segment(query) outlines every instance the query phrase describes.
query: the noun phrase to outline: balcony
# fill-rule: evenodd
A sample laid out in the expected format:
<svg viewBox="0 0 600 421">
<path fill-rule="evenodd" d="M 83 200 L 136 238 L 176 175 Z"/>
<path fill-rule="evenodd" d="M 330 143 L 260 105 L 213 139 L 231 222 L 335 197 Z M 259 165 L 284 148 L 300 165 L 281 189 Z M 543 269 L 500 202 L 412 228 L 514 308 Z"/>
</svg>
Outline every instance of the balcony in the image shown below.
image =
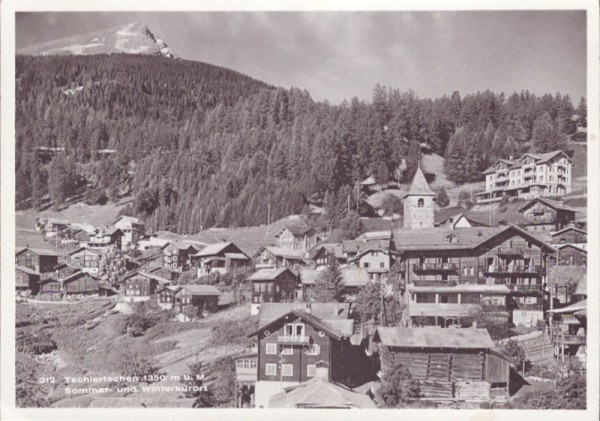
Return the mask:
<svg viewBox="0 0 600 421">
<path fill-rule="evenodd" d="M 498 251 L 498 256 L 507 257 L 518 258 L 522 258 L 524 255 L 524 250 L 520 248 L 516 248 L 512 247 L 508 248 L 504 247 L 506 248 L 499 248 Z"/>
<path fill-rule="evenodd" d="M 482 269 L 484 275 L 498 275 L 502 276 L 511 275 L 532 275 L 541 276 L 542 270 L 540 266 L 508 266 L 503 265 L 499 266 L 483 266 Z"/>
<path fill-rule="evenodd" d="M 445 263 L 423 263 L 414 266 L 413 269 L 415 273 L 433 273 L 454 274 L 458 274 L 459 270 L 457 264 Z"/>
<path fill-rule="evenodd" d="M 541 291 L 541 285 L 533 285 L 513 284 L 508 284 L 506 285 L 510 291 L 511 292 L 523 294 L 539 294 Z"/>
<path fill-rule="evenodd" d="M 553 341 L 554 343 L 568 345 L 586 345 L 586 336 L 580 335 L 558 334 L 554 336 Z"/>
<path fill-rule="evenodd" d="M 413 281 L 414 286 L 421 287 L 453 287 L 457 285 L 456 281 L 432 280 L 417 280 Z"/>
<path fill-rule="evenodd" d="M 305 335 L 279 335 L 277 341 L 277 342 L 281 343 L 290 344 L 309 344 L 310 340 L 310 337 Z"/>
<path fill-rule="evenodd" d="M 421 316 L 426 317 L 470 317 L 478 313 L 482 309 L 481 305 L 468 303 L 467 304 L 449 303 L 418 303 L 410 302 L 408 309 L 408 316 L 415 317 Z"/>
</svg>

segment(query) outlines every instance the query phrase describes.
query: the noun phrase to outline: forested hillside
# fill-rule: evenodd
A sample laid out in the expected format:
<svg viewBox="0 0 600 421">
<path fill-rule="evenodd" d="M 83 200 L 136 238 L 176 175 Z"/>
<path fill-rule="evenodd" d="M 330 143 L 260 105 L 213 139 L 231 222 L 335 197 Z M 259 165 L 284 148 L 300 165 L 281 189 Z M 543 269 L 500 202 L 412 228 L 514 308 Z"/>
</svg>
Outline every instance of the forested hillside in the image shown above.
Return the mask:
<svg viewBox="0 0 600 421">
<path fill-rule="evenodd" d="M 337 225 L 347 212 L 348 196 L 353 208 L 362 201 L 356 197 L 356 182 L 372 174 L 379 182 L 410 180 L 424 145 L 446 158 L 446 174 L 450 180 L 460 183 L 480 179 L 480 172 L 496 159 L 528 150 L 545 151 L 563 147 L 569 135 L 577 129 L 573 114 L 586 115 L 584 100 L 575 109 L 569 96 L 553 95 L 536 96 L 526 92 L 506 96 L 487 91 L 462 98 L 458 92 L 436 99 L 419 99 L 414 93 L 376 86 L 370 103 L 355 98 L 336 106 L 312 101 L 307 90 L 276 88 L 227 69 L 201 63 L 156 57 L 111 55 L 76 57 L 17 57 L 17 207 L 41 207 L 47 194 L 56 207 L 79 192 L 88 203 L 116 200 L 120 194 L 132 193 L 135 198 L 128 211 L 156 224 L 157 228 L 186 233 L 213 226 L 253 225 L 267 222 L 267 205 L 270 201 L 272 220 L 301 211 L 309 203 L 322 203 L 329 211 L 330 224 Z M 50 154 L 35 149 L 40 146 L 59 147 Z"/>
</svg>

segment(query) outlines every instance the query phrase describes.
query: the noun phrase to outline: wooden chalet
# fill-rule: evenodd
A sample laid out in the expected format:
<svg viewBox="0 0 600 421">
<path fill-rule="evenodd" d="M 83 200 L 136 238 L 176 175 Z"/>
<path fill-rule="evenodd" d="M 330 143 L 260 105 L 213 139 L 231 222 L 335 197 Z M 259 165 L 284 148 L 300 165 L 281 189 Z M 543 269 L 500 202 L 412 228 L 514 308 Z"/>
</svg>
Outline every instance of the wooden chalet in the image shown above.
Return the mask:
<svg viewBox="0 0 600 421">
<path fill-rule="evenodd" d="M 58 263 L 58 254 L 51 250 L 32 248 L 26 247 L 16 251 L 15 257 L 16 265 L 33 270 L 33 271 L 41 273 L 51 272 Z"/>
<path fill-rule="evenodd" d="M 550 233 L 551 239 L 551 243 L 557 247 L 560 245 L 572 245 L 583 249 L 587 249 L 587 231 L 571 224 L 566 227 L 558 231 Z"/>
<path fill-rule="evenodd" d="M 236 376 L 236 408 L 240 408 L 247 407 L 251 408 L 255 406 L 254 398 L 255 394 L 255 384 L 257 380 L 257 373 L 258 353 L 255 348 L 234 357 Z"/>
<path fill-rule="evenodd" d="M 191 284 L 189 285 L 168 285 L 158 290 L 158 301 L 161 308 L 181 313 L 186 306 L 192 306 L 196 308 L 196 315 L 202 315 L 218 311 L 218 303 L 221 293 L 216 287 L 209 285 L 201 285 Z"/>
<path fill-rule="evenodd" d="M 170 267 L 159 266 L 155 266 L 147 270 L 147 273 L 153 274 L 157 275 L 174 283 L 181 276 L 181 272 L 177 271 L 177 270 Z"/>
<path fill-rule="evenodd" d="M 93 274 L 98 274 L 100 269 L 100 264 L 102 257 L 102 252 L 97 249 L 82 246 L 71 251 L 65 254 L 65 258 L 69 264 L 80 269 L 81 271 Z"/>
<path fill-rule="evenodd" d="M 161 249 L 163 256 L 163 267 L 182 272 L 186 271 L 190 269 L 190 256 L 198 252 L 201 248 L 201 246 L 187 242 L 173 241 L 169 241 L 161 247 Z"/>
<path fill-rule="evenodd" d="M 369 248 L 363 250 L 347 261 L 359 268 L 363 268 L 369 275 L 370 279 L 378 281 L 387 277 L 389 270 L 393 263 L 392 255 L 389 249 L 375 248 Z"/>
<path fill-rule="evenodd" d="M 258 329 L 247 336 L 256 341 L 258 351 L 257 366 L 257 379 L 255 385 L 255 403 L 257 407 L 268 407 L 270 398 L 284 388 L 305 382 L 315 377 L 318 362 L 325 362 L 328 366 L 328 371 L 322 378 L 352 387 L 355 382 L 364 377 L 366 371 L 362 363 L 368 359 L 361 344 L 353 345 L 351 338 L 354 334 L 354 322 L 343 309 L 347 306 L 341 304 L 339 308 L 337 303 L 320 303 L 319 316 L 313 310 L 311 304 L 305 304 L 304 310 L 292 309 L 275 318 L 264 318 L 261 311 Z M 265 303 L 264 311 L 270 311 L 269 307 L 270 303 Z M 290 302 L 291 307 L 297 305 Z"/>
<path fill-rule="evenodd" d="M 205 276 L 214 273 L 218 273 L 222 274 L 241 272 L 245 271 L 252 267 L 252 259 L 242 251 L 238 246 L 231 242 L 222 242 L 220 243 L 210 244 L 190 257 L 192 265 L 197 268 L 198 277 Z"/>
<path fill-rule="evenodd" d="M 304 251 L 296 250 L 280 247 L 267 246 L 261 248 L 254 256 L 254 261 L 256 269 L 260 269 L 273 268 L 271 269 L 287 268 L 295 270 L 298 270 L 303 267 L 307 266 L 304 260 Z"/>
<path fill-rule="evenodd" d="M 97 228 L 94 233 L 90 238 L 87 244 L 81 243 L 89 248 L 101 251 L 103 251 L 113 247 L 119 249 L 121 249 L 122 240 L 123 234 L 121 230 L 117 228 L 113 227 L 106 227 L 102 228 Z"/>
<path fill-rule="evenodd" d="M 298 282 L 298 278 L 291 270 L 284 268 L 278 269 L 261 269 L 254 273 L 247 280 L 252 284 L 252 298 L 251 315 L 258 314 L 262 302 L 293 302 L 298 298 L 296 292 Z"/>
<path fill-rule="evenodd" d="M 567 266 L 587 266 L 587 250 L 578 246 L 571 244 L 563 244 L 559 245 L 555 245 L 558 251 L 556 254 L 547 256 L 546 263 L 548 267 L 556 265 L 557 259 L 558 257 L 558 265 Z"/>
<path fill-rule="evenodd" d="M 17 294 L 22 295 L 33 295 L 38 293 L 39 289 L 40 273 L 30 268 L 17 265 L 15 275 L 15 285 Z"/>
<path fill-rule="evenodd" d="M 67 297 L 75 295 L 76 296 L 83 296 L 99 294 L 100 288 L 100 280 L 88 272 L 78 271 L 67 277 L 59 280 L 63 292 Z"/>
<path fill-rule="evenodd" d="M 563 229 L 575 220 L 575 216 L 578 211 L 555 200 L 540 197 L 532 200 L 518 210 L 523 214 L 523 219 L 522 223 L 528 231 L 558 231 Z"/>
<path fill-rule="evenodd" d="M 170 284 L 170 281 L 159 276 L 141 271 L 135 271 L 125 276 L 124 279 L 125 286 L 123 296 L 124 301 L 131 302 L 146 301 L 150 299 L 156 292 L 160 288 Z"/>
<path fill-rule="evenodd" d="M 549 296 L 549 307 L 554 309 L 562 307 L 573 302 L 576 289 L 578 285 L 586 276 L 587 270 L 586 266 L 568 265 L 552 265 L 547 268 L 547 281 Z"/>
<path fill-rule="evenodd" d="M 467 328 L 463 329 L 443 329 L 435 327 L 418 328 L 388 327 L 379 326 L 373 338 L 374 356 L 379 358 L 382 377 L 398 364 L 403 364 L 419 384 L 422 399 L 443 400 L 488 401 L 495 399 L 507 400 L 510 389 L 510 363 L 507 358 L 494 351 L 494 344 L 486 329 Z"/>
<path fill-rule="evenodd" d="M 318 240 L 315 229 L 304 224 L 287 224 L 275 235 L 276 239 L 276 246 L 278 247 L 306 252 L 316 245 Z"/>
<path fill-rule="evenodd" d="M 555 354 L 560 360 L 575 359 L 584 364 L 587 359 L 587 350 L 586 346 L 587 340 L 587 298 L 579 301 L 562 308 L 549 310 L 552 340 L 555 345 Z"/>
<path fill-rule="evenodd" d="M 315 267 L 330 266 L 334 264 L 341 264 L 347 262 L 343 255 L 341 243 L 326 243 L 324 244 L 320 244 L 314 247 L 309 251 L 307 260 L 309 261 L 310 266 Z"/>
<path fill-rule="evenodd" d="M 543 318 L 543 285 L 546 257 L 557 252 L 552 246 L 516 225 L 489 228 L 485 227 L 463 228 L 456 230 L 444 229 L 398 230 L 394 231 L 394 241 L 402 269 L 400 280 L 406 291 L 407 315 L 413 320 L 418 317 L 419 323 L 447 325 L 451 324 L 470 325 L 470 319 L 465 315 L 474 309 L 472 305 L 479 306 L 483 310 L 498 313 L 508 311 L 510 320 L 516 325 L 534 325 Z"/>
</svg>

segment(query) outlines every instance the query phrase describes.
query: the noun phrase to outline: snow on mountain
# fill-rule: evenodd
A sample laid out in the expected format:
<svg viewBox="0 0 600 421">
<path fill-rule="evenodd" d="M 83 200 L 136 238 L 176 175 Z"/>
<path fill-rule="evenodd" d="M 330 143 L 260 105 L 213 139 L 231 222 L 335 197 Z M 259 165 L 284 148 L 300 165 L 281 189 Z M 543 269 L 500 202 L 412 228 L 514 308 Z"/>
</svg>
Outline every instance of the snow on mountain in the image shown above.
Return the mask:
<svg viewBox="0 0 600 421">
<path fill-rule="evenodd" d="M 24 55 L 78 55 L 111 54 L 115 53 L 160 55 L 171 58 L 177 57 L 162 39 L 156 38 L 146 25 L 138 23 L 132 23 L 126 25 L 85 34 L 46 42 L 30 46 L 17 50 L 17 54 Z"/>
</svg>

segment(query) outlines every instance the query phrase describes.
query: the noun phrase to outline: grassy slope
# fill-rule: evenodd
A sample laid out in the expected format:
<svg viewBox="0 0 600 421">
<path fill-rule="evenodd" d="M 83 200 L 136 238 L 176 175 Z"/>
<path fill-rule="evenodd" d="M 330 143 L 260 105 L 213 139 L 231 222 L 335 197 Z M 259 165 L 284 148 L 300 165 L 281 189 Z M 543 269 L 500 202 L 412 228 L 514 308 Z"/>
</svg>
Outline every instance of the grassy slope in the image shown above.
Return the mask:
<svg viewBox="0 0 600 421">
<path fill-rule="evenodd" d="M 82 302 L 75 305 L 61 304 L 41 304 L 19 303 L 17 307 L 17 321 L 21 327 L 17 328 L 17 333 L 47 331 L 58 344 L 58 351 L 42 359 L 32 358 L 23 353 L 19 353 L 22 359 L 33 365 L 38 373 L 51 373 L 57 380 L 65 376 L 84 375 L 110 375 L 121 374 L 115 367 L 115 362 L 121 349 L 128 348 L 139 350 L 157 362 L 161 373 L 168 375 L 182 375 L 188 373 L 188 365 L 197 360 L 208 363 L 222 356 L 235 354 L 244 350 L 243 340 L 227 345 L 219 343 L 212 331 L 215 326 L 227 322 L 240 323 L 245 328 L 255 322 L 249 315 L 249 304 L 242 304 L 217 313 L 202 320 L 190 323 L 184 323 L 165 321 L 149 329 L 144 336 L 136 338 L 118 332 L 117 327 L 125 316 L 111 310 L 114 304 L 111 300 L 97 299 Z M 48 396 L 52 402 L 67 399 L 63 383 L 50 388 Z M 181 393 L 174 392 L 160 398 L 177 399 Z M 173 385 L 179 382 L 168 379 L 158 385 Z M 97 396 L 122 396 L 115 391 L 109 395 L 103 394 Z M 108 385 L 95 384 L 99 387 Z"/>
</svg>

